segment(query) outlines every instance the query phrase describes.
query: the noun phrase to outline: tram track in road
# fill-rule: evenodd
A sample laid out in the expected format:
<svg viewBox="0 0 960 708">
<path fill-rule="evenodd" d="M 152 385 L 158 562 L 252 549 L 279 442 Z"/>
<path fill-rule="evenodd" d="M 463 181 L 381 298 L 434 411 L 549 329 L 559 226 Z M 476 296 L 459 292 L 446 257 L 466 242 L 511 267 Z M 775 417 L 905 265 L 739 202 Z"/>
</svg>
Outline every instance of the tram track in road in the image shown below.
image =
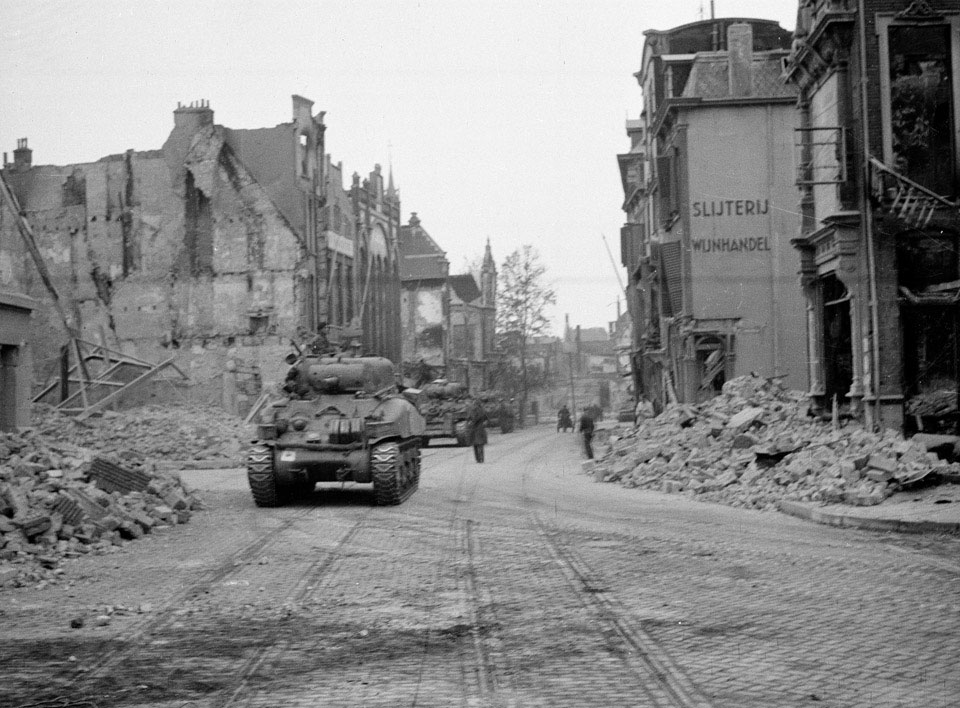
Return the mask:
<svg viewBox="0 0 960 708">
<path fill-rule="evenodd" d="M 307 599 L 335 570 L 343 556 L 343 551 L 364 527 L 373 509 L 367 511 L 347 529 L 324 554 L 305 569 L 286 595 L 278 599 L 278 604 L 299 603 Z M 245 659 L 234 675 L 235 679 L 232 688 L 222 693 L 212 704 L 215 708 L 224 708 L 243 704 L 248 697 L 245 694 L 251 680 L 265 663 L 289 651 L 291 643 L 288 639 L 266 646 L 260 647 Z"/>
<path fill-rule="evenodd" d="M 462 613 L 466 621 L 445 630 L 456 638 L 455 649 L 460 670 L 463 703 L 469 706 L 503 706 L 495 699 L 498 683 L 488 647 L 487 630 L 483 624 L 475 561 L 475 539 L 473 528 L 477 521 L 463 517 L 462 509 L 469 506 L 476 496 L 481 481 L 476 477 L 468 475 L 467 469 L 476 470 L 473 466 L 460 466 L 448 517 L 445 525 L 447 541 L 442 547 L 436 562 L 434 581 L 436 589 L 443 587 L 444 578 L 453 568 L 457 593 L 463 606 Z M 411 708 L 416 708 L 420 701 L 426 663 L 430 658 L 429 644 L 424 641 L 416 692 L 411 703 Z M 434 607 L 429 603 L 424 609 L 429 612 Z"/>
<path fill-rule="evenodd" d="M 238 550 L 230 554 L 204 573 L 194 582 L 174 594 L 151 614 L 116 640 L 116 645 L 88 664 L 80 682 L 90 683 L 105 676 L 118 664 L 139 651 L 146 637 L 163 630 L 173 624 L 177 618 L 174 609 L 209 591 L 257 557 L 273 542 L 298 522 L 309 516 L 313 509 L 304 509 L 251 541 Z"/>
<path fill-rule="evenodd" d="M 478 542 L 474 529 L 478 522 L 465 519 L 458 529 L 460 552 L 464 560 L 464 566 L 459 576 L 467 603 L 469 623 L 469 646 L 461 643 L 461 661 L 471 663 L 476 676 L 479 705 L 501 708 L 513 708 L 517 705 L 515 688 L 510 678 L 512 672 L 505 671 L 503 665 L 507 656 L 499 636 L 500 626 L 496 616 L 495 605 L 488 588 L 479 583 L 477 566 Z"/>
<path fill-rule="evenodd" d="M 590 568 L 560 529 L 547 525 L 537 514 L 531 514 L 532 526 L 553 557 L 579 601 L 595 615 L 600 626 L 616 637 L 626 650 L 623 654 L 625 663 L 632 670 L 649 697 L 654 708 L 711 708 L 712 705 L 667 653 L 642 627 L 639 621 L 608 592 L 602 577 Z"/>
</svg>

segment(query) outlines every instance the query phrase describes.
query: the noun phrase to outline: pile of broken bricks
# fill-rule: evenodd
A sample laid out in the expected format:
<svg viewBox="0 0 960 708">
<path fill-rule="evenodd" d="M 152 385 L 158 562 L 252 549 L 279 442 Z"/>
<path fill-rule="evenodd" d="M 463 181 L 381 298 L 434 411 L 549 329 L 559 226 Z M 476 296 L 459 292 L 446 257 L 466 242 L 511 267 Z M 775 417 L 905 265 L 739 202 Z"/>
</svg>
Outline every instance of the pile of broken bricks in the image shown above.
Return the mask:
<svg viewBox="0 0 960 708">
<path fill-rule="evenodd" d="M 242 458 L 242 448 L 250 433 L 240 418 L 228 414 L 219 408 L 191 405 L 172 406 L 150 405 L 119 411 L 107 411 L 81 421 L 64 414 L 49 406 L 36 405 L 32 413 L 32 425 L 39 434 L 58 441 L 96 450 L 102 454 L 120 454 L 132 450 L 150 459 L 170 461 L 237 460 Z"/>
<path fill-rule="evenodd" d="M 106 454 L 63 441 L 59 437 L 33 429 L 17 433 L 0 433 L 0 586 L 42 585 L 55 582 L 63 572 L 61 566 L 63 559 L 90 553 L 106 553 L 157 528 L 187 523 L 192 511 L 202 507 L 200 500 L 184 486 L 178 477 L 158 470 L 155 463 L 133 449 Z"/>
<path fill-rule="evenodd" d="M 727 381 L 720 395 L 698 406 L 673 406 L 635 430 L 612 429 L 610 437 L 600 446 L 602 454 L 599 460 L 584 463 L 584 469 L 599 481 L 675 493 L 744 508 L 775 509 L 782 500 L 864 505 L 876 505 L 900 489 L 933 480 L 955 480 L 960 478 L 960 464 L 946 460 L 956 457 L 955 437 L 919 435 L 907 440 L 896 431 L 869 432 L 853 421 L 825 420 L 808 415 L 809 402 L 804 393 L 784 389 L 778 380 L 749 376 Z M 949 447 L 945 460 L 932 450 Z"/>
</svg>

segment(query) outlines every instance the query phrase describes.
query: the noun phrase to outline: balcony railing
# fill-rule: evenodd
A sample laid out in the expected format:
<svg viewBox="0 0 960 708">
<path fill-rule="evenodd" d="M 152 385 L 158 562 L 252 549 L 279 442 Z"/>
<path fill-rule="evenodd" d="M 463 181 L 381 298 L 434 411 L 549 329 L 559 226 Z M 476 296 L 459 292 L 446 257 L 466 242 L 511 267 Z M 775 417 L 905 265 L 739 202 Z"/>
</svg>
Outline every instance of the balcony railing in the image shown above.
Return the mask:
<svg viewBox="0 0 960 708">
<path fill-rule="evenodd" d="M 960 202 L 954 202 L 903 176 L 874 157 L 869 157 L 871 188 L 873 195 L 890 214 L 917 228 L 923 228 L 930 222 L 937 210 L 960 211 Z"/>
</svg>

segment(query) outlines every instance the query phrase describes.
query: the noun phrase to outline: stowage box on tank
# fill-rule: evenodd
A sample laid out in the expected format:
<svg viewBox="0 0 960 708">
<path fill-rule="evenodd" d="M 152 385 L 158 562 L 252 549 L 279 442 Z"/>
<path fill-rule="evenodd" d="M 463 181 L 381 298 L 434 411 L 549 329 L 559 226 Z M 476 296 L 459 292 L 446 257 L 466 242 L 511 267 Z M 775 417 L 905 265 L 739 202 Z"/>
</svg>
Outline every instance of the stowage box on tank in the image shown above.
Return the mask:
<svg viewBox="0 0 960 708">
<path fill-rule="evenodd" d="M 417 488 L 420 472 L 420 449 L 425 423 L 416 406 L 401 393 L 396 383 L 395 367 L 389 360 L 381 357 L 305 356 L 294 360 L 284 387 L 286 395 L 261 410 L 257 420 L 256 437 L 248 451 L 246 468 L 250 489 L 257 506 L 273 507 L 312 491 L 318 482 L 352 482 L 372 484 L 375 503 L 382 505 L 400 504 Z"/>
</svg>

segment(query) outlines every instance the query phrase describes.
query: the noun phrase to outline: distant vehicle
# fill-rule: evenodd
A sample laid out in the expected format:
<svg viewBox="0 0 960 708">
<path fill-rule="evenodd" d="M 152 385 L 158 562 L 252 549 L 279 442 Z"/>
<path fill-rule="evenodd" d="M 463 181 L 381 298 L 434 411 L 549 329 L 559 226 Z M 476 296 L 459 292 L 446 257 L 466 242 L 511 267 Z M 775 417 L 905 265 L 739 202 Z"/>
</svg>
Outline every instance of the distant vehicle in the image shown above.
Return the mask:
<svg viewBox="0 0 960 708">
<path fill-rule="evenodd" d="M 486 391 L 478 393 L 477 397 L 481 402 L 488 419 L 487 427 L 499 427 L 502 433 L 511 433 L 516 427 L 516 412 L 512 404 L 504 395 L 497 392 Z"/>
<path fill-rule="evenodd" d="M 394 364 L 385 358 L 341 355 L 291 355 L 287 361 L 292 365 L 284 385 L 285 395 L 260 410 L 256 427 L 256 439 L 248 450 L 246 465 L 248 481 L 255 504 L 261 507 L 275 507 L 312 491 L 318 482 L 354 482 L 372 485 L 375 504 L 398 505 L 417 489 L 421 466 L 420 447 L 426 424 L 415 404 L 399 391 Z"/>
<path fill-rule="evenodd" d="M 449 381 L 445 379 L 437 379 L 422 387 L 419 406 L 420 412 L 424 416 L 426 428 L 423 434 L 423 445 L 427 446 L 432 439 L 451 438 L 455 440 L 458 446 L 466 446 L 468 442 L 468 419 L 469 405 L 473 400 L 464 384 Z"/>
</svg>

